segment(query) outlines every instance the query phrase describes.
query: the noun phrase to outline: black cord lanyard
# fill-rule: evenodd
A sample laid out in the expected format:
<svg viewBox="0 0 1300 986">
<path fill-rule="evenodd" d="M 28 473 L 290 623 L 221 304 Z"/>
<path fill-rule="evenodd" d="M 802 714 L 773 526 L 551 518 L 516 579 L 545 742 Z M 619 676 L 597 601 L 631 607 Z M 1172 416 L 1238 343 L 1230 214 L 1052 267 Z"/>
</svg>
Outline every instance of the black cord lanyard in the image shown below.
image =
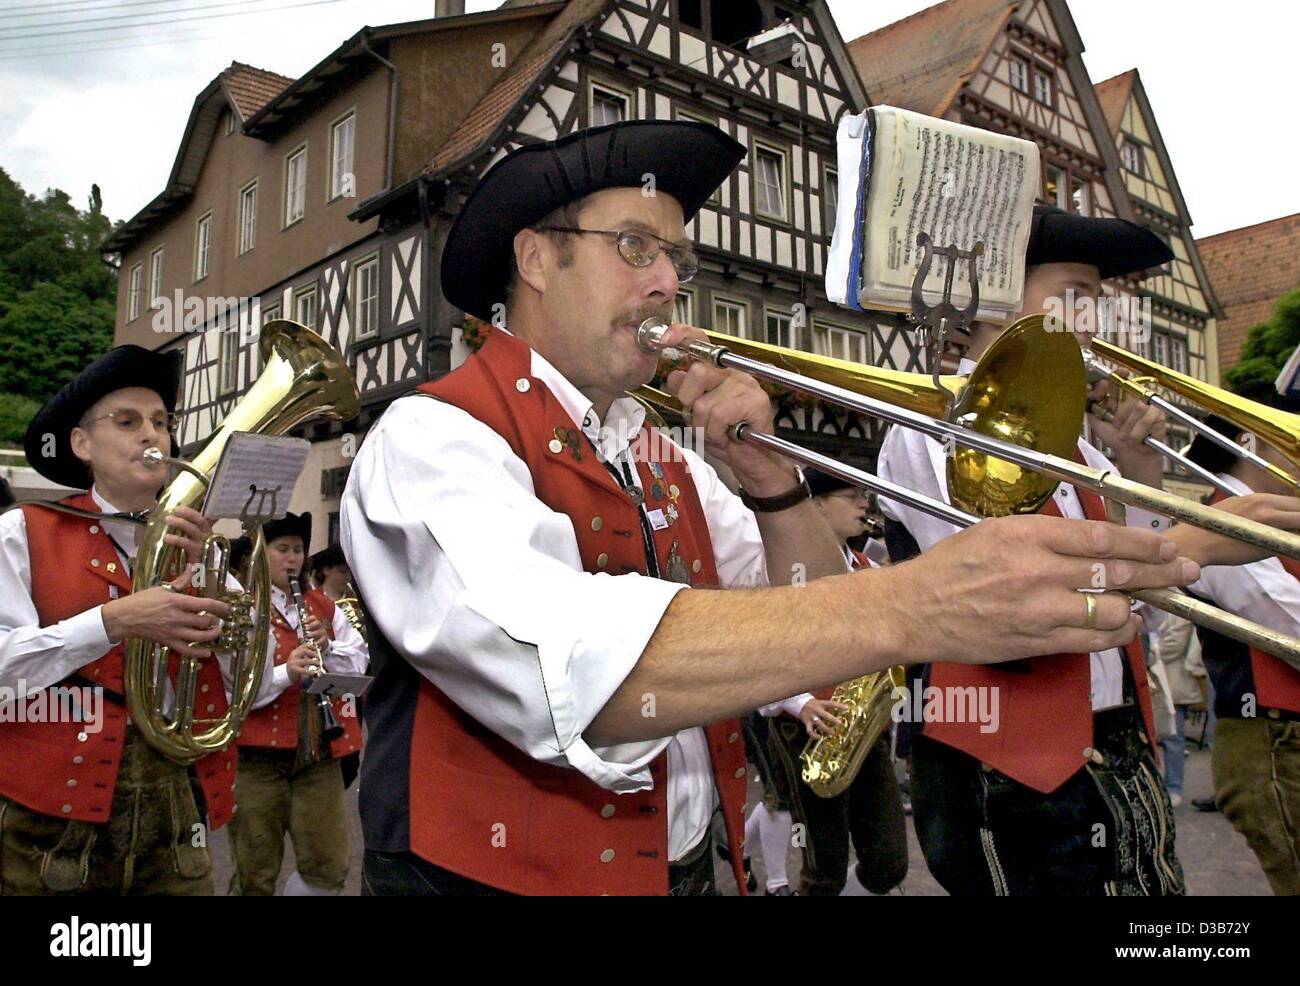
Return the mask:
<svg viewBox="0 0 1300 986">
<path fill-rule="evenodd" d="M 621 490 L 635 503 L 640 524 L 647 564 L 647 574 L 653 578 L 661 578 L 657 555 L 654 548 L 652 532 L 644 504 L 644 496 L 634 480 L 625 457 L 620 455 L 620 463 L 622 467 L 622 473 L 612 464 L 602 459 L 597 450 L 597 456 L 618 484 Z"/>
</svg>

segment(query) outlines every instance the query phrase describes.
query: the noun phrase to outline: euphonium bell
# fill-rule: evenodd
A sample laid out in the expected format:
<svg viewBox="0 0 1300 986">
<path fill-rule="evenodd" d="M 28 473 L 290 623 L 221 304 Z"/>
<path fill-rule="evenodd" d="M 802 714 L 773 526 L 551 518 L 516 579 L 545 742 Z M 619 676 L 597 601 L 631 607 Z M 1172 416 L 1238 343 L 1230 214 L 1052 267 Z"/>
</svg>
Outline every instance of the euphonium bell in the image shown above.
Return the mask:
<svg viewBox="0 0 1300 986">
<path fill-rule="evenodd" d="M 231 654 L 232 699 L 226 714 L 213 718 L 195 717 L 195 695 L 199 663 L 142 638 L 127 639 L 125 665 L 125 693 L 132 721 L 150 745 L 176 762 L 189 763 L 227 747 L 237 736 L 257 694 L 267 654 L 271 606 L 269 573 L 260 525 L 250 532 L 254 544 L 244 590 L 230 590 L 225 584 L 229 546 L 225 538 L 215 535 L 205 544 L 203 577 L 195 580 L 205 595 L 228 602 L 234 612 L 212 649 Z M 307 327 L 288 320 L 273 320 L 261 330 L 260 353 L 264 369 L 249 391 L 232 409 L 201 453 L 169 484 L 148 517 L 136 557 L 132 591 L 140 592 L 177 578 L 185 562 L 181 551 L 164 543 L 165 518 L 183 505 L 201 510 L 209 481 L 231 436 L 239 431 L 279 436 L 312 417 L 346 421 L 359 412 L 359 396 L 352 374 L 342 356 Z"/>
</svg>

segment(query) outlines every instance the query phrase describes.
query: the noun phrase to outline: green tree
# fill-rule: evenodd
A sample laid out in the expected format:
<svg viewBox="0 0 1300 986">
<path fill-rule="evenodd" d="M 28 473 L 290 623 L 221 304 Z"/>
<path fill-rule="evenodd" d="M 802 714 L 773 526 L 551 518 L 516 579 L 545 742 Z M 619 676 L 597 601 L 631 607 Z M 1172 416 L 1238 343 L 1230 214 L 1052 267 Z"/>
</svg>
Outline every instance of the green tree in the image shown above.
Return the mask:
<svg viewBox="0 0 1300 986">
<path fill-rule="evenodd" d="M 40 197 L 29 195 L 0 168 L 0 444 L 19 442 L 33 412 L 81 369 L 111 346 L 115 316 L 116 273 L 102 260 L 98 248 L 114 226 L 103 214 L 98 187 L 93 186 L 85 209 L 78 209 L 67 193 L 53 188 Z"/>
<path fill-rule="evenodd" d="M 1287 360 L 1300 343 L 1300 288 L 1279 299 L 1269 319 L 1251 328 L 1243 345 L 1240 361 L 1224 373 L 1224 380 L 1229 389 L 1247 391 L 1265 385 L 1272 386 Z"/>
</svg>

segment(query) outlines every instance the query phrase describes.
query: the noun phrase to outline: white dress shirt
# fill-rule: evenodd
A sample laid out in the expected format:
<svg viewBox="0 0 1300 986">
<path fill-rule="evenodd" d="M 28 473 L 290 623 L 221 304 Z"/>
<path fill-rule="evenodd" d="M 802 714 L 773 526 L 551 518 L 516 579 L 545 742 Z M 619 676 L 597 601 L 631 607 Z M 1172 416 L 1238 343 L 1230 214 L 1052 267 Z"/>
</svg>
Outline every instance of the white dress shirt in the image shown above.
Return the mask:
<svg viewBox="0 0 1300 986">
<path fill-rule="evenodd" d="M 878 464 L 879 474 L 894 483 L 944 502 L 949 502 L 944 446 L 940 442 L 914 430 L 893 426 L 889 431 L 882 446 Z M 1091 704 L 1095 711 L 1123 703 L 1123 652 L 1117 648 L 1091 654 Z M 913 536 L 922 552 L 930 549 L 935 543 L 959 531 L 958 526 L 881 496 L 878 505 L 885 516 L 903 525 Z M 1060 483 L 1053 495 L 1062 516 L 1073 519 L 1085 519 L 1083 508 L 1072 484 Z M 1127 508 L 1126 525 L 1162 532 L 1170 526 L 1167 518 L 1135 508 Z M 1093 468 L 1115 471 L 1113 464 L 1088 442 L 1080 439 L 1078 447 L 1086 464 Z M 1149 629 L 1158 628 L 1164 615 L 1141 606 L 1144 623 Z M 957 370 L 968 374 L 975 363 L 964 359 Z"/>
<path fill-rule="evenodd" d="M 17 689 L 22 682 L 29 694 L 54 685 L 103 656 L 115 646 L 108 638 L 100 605 L 47 627 L 42 626 L 32 597 L 30 557 L 24 512 L 13 508 L 0 516 L 0 687 Z M 128 575 L 132 572 L 142 526 L 126 520 L 87 521 L 87 525 L 99 523 L 112 541 Z M 268 694 L 273 646 L 268 648 L 267 661 L 257 699 Z M 121 513 L 93 487 L 90 492 L 97 507 L 105 513 Z M 229 698 L 231 680 L 229 672 L 230 655 L 224 654 L 217 656 Z M 116 586 L 109 585 L 111 599 L 120 596 Z M 231 577 L 226 584 L 238 589 L 239 583 Z"/>
<path fill-rule="evenodd" d="M 323 657 L 326 672 L 364 675 L 368 660 L 368 649 L 364 639 L 348 620 L 341 608 L 336 606 L 331 625 L 333 636 Z M 272 703 L 292 682 L 286 664 L 279 664 L 273 667 L 269 684 L 262 689 L 261 696 L 254 704 L 253 709 Z M 271 593 L 273 606 L 292 630 L 297 631 L 299 622 L 292 596 L 272 584 Z"/>
<path fill-rule="evenodd" d="M 695 727 L 661 739 L 592 748 L 582 735 L 634 667 L 680 584 L 641 576 L 584 573 L 571 520 L 538 500 L 528 468 L 501 436 L 460 408 L 419 395 L 394 401 L 369 433 L 350 471 L 341 506 L 341 539 L 371 616 L 398 652 L 465 712 L 528 755 L 543 763 L 577 769 L 601 787 L 618 793 L 652 788 L 649 764 L 667 750 L 668 858 L 678 859 L 702 839 L 717 801 L 704 731 Z M 704 509 L 722 586 L 767 585 L 764 551 L 755 518 L 698 454 L 681 449 Z M 644 408 L 630 397 L 615 400 L 602 423 L 588 400 L 537 352 L 532 353 L 531 376 L 547 387 L 608 463 L 631 462 L 627 446 L 644 421 Z"/>
<path fill-rule="evenodd" d="M 1217 606 L 1276 631 L 1300 637 L 1300 582 L 1287 571 L 1275 556 L 1251 564 L 1232 566 L 1207 566 L 1202 568 L 1199 580 L 1188 587 L 1191 592 L 1209 599 Z M 1218 477 L 1240 495 L 1248 495 L 1254 492 L 1245 482 L 1225 473 L 1219 473 Z"/>
</svg>

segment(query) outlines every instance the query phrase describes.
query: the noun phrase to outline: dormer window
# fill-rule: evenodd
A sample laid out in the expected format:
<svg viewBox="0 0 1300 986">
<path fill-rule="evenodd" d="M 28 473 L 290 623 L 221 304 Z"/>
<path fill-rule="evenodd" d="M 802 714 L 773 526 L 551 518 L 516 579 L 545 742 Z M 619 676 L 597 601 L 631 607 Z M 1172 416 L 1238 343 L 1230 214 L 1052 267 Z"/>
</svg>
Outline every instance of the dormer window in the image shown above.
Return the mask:
<svg viewBox="0 0 1300 986">
<path fill-rule="evenodd" d="M 1040 67 L 1036 67 L 1034 73 L 1034 97 L 1036 101 L 1050 106 L 1053 102 L 1053 78 L 1051 74 Z"/>
<path fill-rule="evenodd" d="M 1123 167 L 1134 174 L 1142 175 L 1142 156 L 1141 149 L 1133 140 L 1125 138 L 1121 146 L 1121 159 Z"/>
<path fill-rule="evenodd" d="M 1027 95 L 1030 91 L 1030 65 L 1026 59 L 1013 55 L 1010 60 L 1010 81 L 1012 88 Z"/>
</svg>

